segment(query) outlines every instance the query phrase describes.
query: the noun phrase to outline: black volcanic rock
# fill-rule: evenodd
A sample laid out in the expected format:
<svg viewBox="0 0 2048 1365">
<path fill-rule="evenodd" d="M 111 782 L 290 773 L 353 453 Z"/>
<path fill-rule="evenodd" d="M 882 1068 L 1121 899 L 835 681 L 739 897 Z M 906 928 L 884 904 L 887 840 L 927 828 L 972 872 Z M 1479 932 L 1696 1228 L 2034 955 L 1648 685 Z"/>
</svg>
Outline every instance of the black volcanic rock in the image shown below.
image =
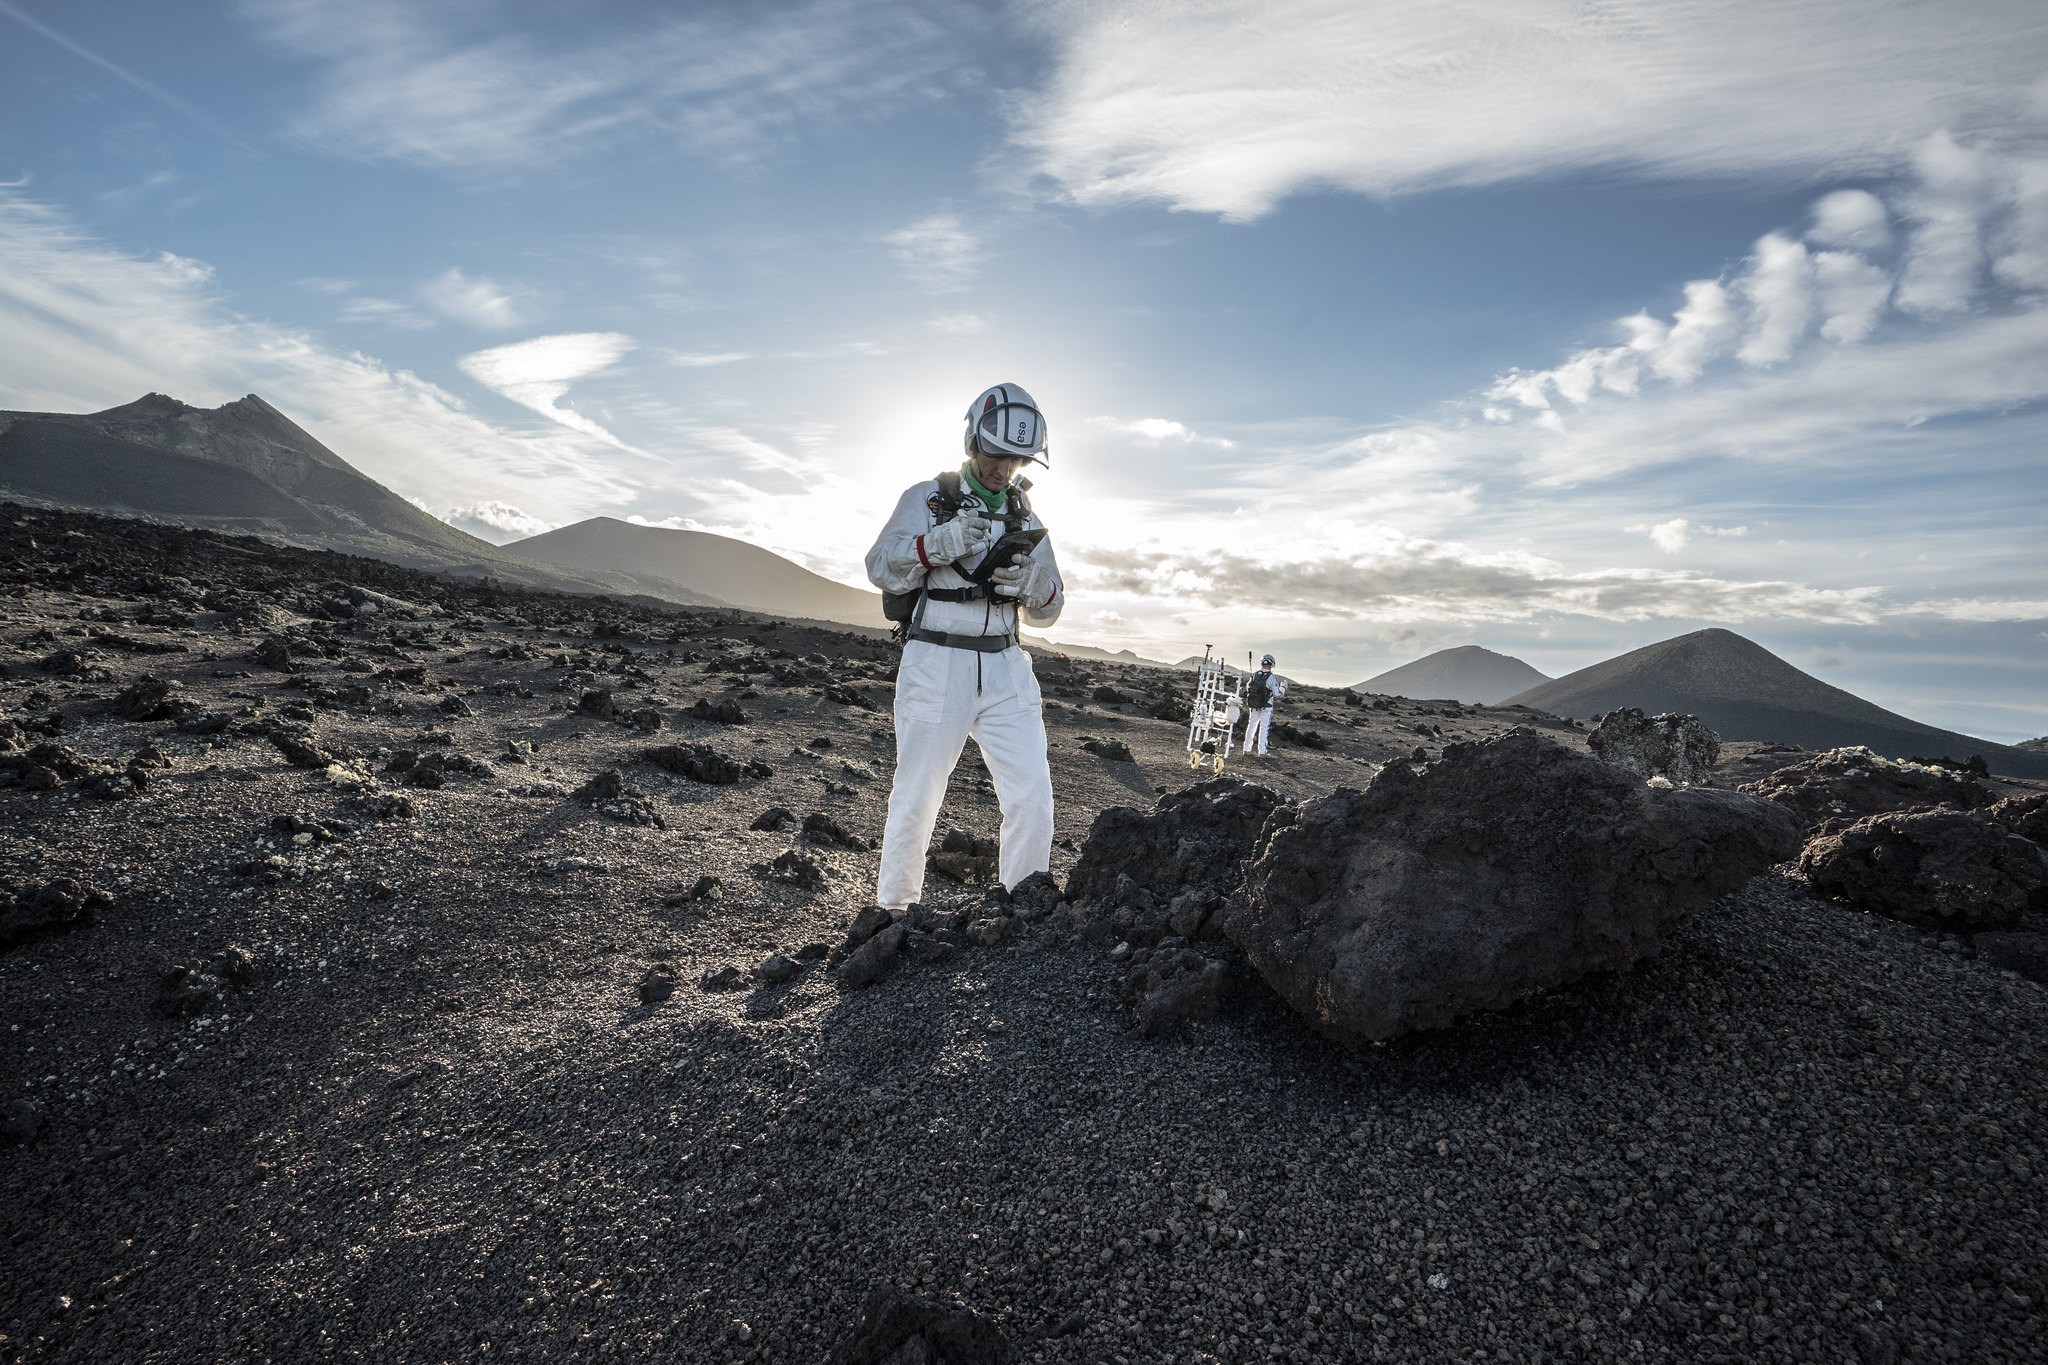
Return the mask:
<svg viewBox="0 0 2048 1365">
<path fill-rule="evenodd" d="M 712 785 L 729 785 L 739 782 L 745 770 L 738 761 L 719 753 L 708 745 L 685 744 L 649 748 L 643 751 L 642 758 L 668 771 L 695 781 Z"/>
<path fill-rule="evenodd" d="M 62 932 L 84 923 L 92 910 L 111 907 L 114 902 L 110 893 L 70 877 L 59 877 L 17 894 L 0 894 L 0 946 L 11 945 L 48 934 Z"/>
<path fill-rule="evenodd" d="M 1522 728 L 1481 744 L 1447 746 L 1444 757 L 1421 772 L 1389 764 L 1364 791 L 1346 788 L 1275 814 L 1262 832 L 1241 893 L 1224 910 L 1222 927 L 1276 992 L 1323 1034 L 1345 1043 L 1364 1043 L 1429 1028 L 1603 971 L 1624 969 L 1700 908 L 1798 851 L 1798 824 L 1785 809 L 1752 797 L 1704 788 L 1652 789 L 1632 774 Z"/>
<path fill-rule="evenodd" d="M 1607 714 L 1588 736 L 1588 747 L 1597 756 L 1646 778 L 1662 778 L 1683 786 L 1709 782 L 1721 749 L 1719 737 L 1693 716 L 1668 714 L 1650 716 L 1635 708 L 1623 708 Z"/>
<path fill-rule="evenodd" d="M 1221 776 L 1160 798 L 1150 813 L 1134 807 L 1112 807 L 1097 814 L 1068 878 L 1065 895 L 1071 900 L 1114 897 L 1121 877 L 1127 877 L 1163 902 L 1192 887 L 1204 887 L 1221 895 L 1235 890 L 1240 882 L 1239 863 L 1251 853 L 1256 835 L 1283 800 L 1276 792 L 1233 776 Z"/>
<path fill-rule="evenodd" d="M 1979 811 L 1986 819 L 2002 825 L 2012 832 L 2027 838 L 2044 847 L 2048 847 L 2048 793 L 2036 793 L 2003 799 Z"/>
<path fill-rule="evenodd" d="M 287 731 L 275 730 L 269 736 L 272 743 L 285 758 L 287 762 L 295 766 L 319 769 L 325 768 L 337 762 L 339 755 L 312 740 L 298 737 Z"/>
<path fill-rule="evenodd" d="M 715 702 L 700 698 L 687 713 L 694 719 L 730 726 L 749 724 L 750 718 L 737 702 L 726 700 Z"/>
<path fill-rule="evenodd" d="M 1082 742 L 1081 748 L 1110 762 L 1135 763 L 1135 757 L 1126 743 L 1120 740 L 1088 738 Z"/>
<path fill-rule="evenodd" d="M 1996 798 L 1987 787 L 1948 770 L 1893 762 L 1862 747 L 1826 751 L 1781 767 L 1758 781 L 1744 785 L 1741 790 L 1776 802 L 1795 812 L 1809 829 L 1834 819 L 1852 821 L 1884 812 L 1941 807 L 1972 811 L 1992 804 Z"/>
<path fill-rule="evenodd" d="M 943 838 L 938 848 L 928 853 L 927 868 L 952 881 L 971 884 L 990 881 L 998 874 L 1000 849 L 996 841 L 979 838 L 967 831 L 952 828 Z"/>
<path fill-rule="evenodd" d="M 124 721 L 139 723 L 175 718 L 183 709 L 176 697 L 177 683 L 145 675 L 117 694 L 109 705 L 110 712 Z"/>
<path fill-rule="evenodd" d="M 1817 892 L 1883 915 L 1968 929 L 2016 927 L 2032 899 L 2048 881 L 2048 855 L 2036 844 L 1992 822 L 1959 810 L 1890 811 L 1814 837 L 1800 856 L 1799 868 Z"/>
</svg>

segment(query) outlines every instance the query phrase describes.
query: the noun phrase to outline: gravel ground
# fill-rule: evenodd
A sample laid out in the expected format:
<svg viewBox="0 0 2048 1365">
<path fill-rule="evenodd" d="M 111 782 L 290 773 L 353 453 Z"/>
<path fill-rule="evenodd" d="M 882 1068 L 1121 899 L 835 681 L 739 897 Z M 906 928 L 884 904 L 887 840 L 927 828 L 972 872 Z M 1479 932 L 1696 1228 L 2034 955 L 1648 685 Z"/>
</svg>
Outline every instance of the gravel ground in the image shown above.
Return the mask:
<svg viewBox="0 0 2048 1365">
<path fill-rule="evenodd" d="M 413 788 L 416 820 L 368 820 L 326 773 L 288 766 L 266 738 L 95 719 L 95 702 L 144 672 L 179 678 L 195 703 L 279 714 L 305 697 L 206 612 L 189 627 L 110 626 L 188 653 L 105 657 L 106 678 L 65 681 L 33 668 L 86 610 L 132 614 L 146 593 L 34 569 L 63 528 L 98 537 L 93 555 L 291 600 L 296 585 L 372 574 L 360 561 L 4 508 L 0 557 L 31 592 L 0 600 L 7 716 L 64 711 L 64 744 L 116 760 L 153 740 L 175 760 L 142 798 L 108 803 L 0 787 L 0 878 L 20 887 L 69 874 L 115 893 L 93 924 L 0 953 L 0 1102 L 31 1098 L 41 1132 L 0 1150 L 0 1358 L 43 1361 L 624 1359 L 818 1361 L 886 1281 L 990 1315 L 1031 1360 L 2037 1360 L 2041 1346 L 2044 989 L 1973 961 L 1959 942 L 1821 902 L 1784 869 L 1719 903 L 1637 968 L 1450 1029 L 1350 1054 L 1318 1040 L 1255 981 L 1241 981 L 1223 1017 L 1166 1041 L 1133 1037 L 1114 961 L 1053 920 L 846 996 L 815 960 L 784 985 L 705 993 L 701 974 L 839 938 L 871 886 L 874 858 L 747 826 L 773 804 L 878 836 L 889 768 L 887 651 L 855 634 L 524 594 L 331 637 L 377 667 L 424 665 L 424 682 L 379 682 L 380 707 L 317 705 L 321 741 L 390 752 L 435 729 L 497 771 Z M 1062 835 L 1078 841 L 1096 810 L 1185 782 L 1175 724 L 1089 698 L 1098 684 L 1157 693 L 1158 672 L 1044 663 Z M 1295 796 L 1329 789 L 1412 747 L 1495 732 L 1527 715 L 1399 702 L 1374 711 L 1304 687 L 1288 703 L 1332 748 L 1286 748 L 1240 769 Z M 196 1017 L 156 1009 L 160 975 L 236 944 L 257 974 Z M 572 714 L 555 653 L 600 664 L 621 706 L 659 709 L 659 735 Z M 691 741 L 775 772 L 709 787 L 634 761 L 645 745 Z M 665 826 L 622 824 L 572 797 L 509 795 L 537 781 L 573 788 L 616 765 Z M 873 713 L 769 676 L 703 670 L 781 652 L 871 696 Z M 960 771 L 940 829 L 995 830 L 984 773 Z M 269 826 L 280 813 L 351 821 L 359 833 L 296 845 Z M 792 847 L 827 870 L 815 893 L 752 872 Z M 753 722 L 732 728 L 686 718 L 695 699 L 741 699 Z M 636 988 L 656 963 L 673 968 L 674 998 L 644 1006 Z M 1125 741 L 1138 762 L 1111 763 L 1079 748 L 1084 735 Z M 307 662 L 322 687 L 367 680 L 328 657 Z M 722 900 L 680 899 L 705 874 L 723 880 Z M 1744 777 L 1777 756 L 1730 745 Z M 532 764 L 503 760 L 510 740 L 536 744 Z"/>
</svg>

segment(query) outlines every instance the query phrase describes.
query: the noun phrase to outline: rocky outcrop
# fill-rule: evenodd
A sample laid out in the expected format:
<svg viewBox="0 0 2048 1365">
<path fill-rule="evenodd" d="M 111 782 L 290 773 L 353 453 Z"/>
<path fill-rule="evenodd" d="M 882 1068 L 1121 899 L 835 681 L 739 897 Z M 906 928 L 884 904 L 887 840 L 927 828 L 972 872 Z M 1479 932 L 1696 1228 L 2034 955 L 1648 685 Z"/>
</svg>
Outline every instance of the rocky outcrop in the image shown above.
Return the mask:
<svg viewBox="0 0 2048 1365">
<path fill-rule="evenodd" d="M 1606 761 L 1625 768 L 1646 779 L 1661 778 L 1678 785 L 1707 784 L 1720 754 L 1721 738 L 1695 716 L 1677 713 L 1647 715 L 1639 708 L 1623 708 L 1608 713 L 1588 736 L 1588 745 L 1594 754 Z"/>
<path fill-rule="evenodd" d="M 58 877 L 33 888 L 13 893 L 0 888 L 0 948 L 46 935 L 66 931 L 85 922 L 93 910 L 111 907 L 114 903 L 110 893 L 68 877 Z"/>
<path fill-rule="evenodd" d="M 977 884 L 991 881 L 999 874 L 1000 850 L 998 841 L 981 838 L 963 830 L 951 829 L 942 839 L 938 848 L 927 854 L 927 870 L 951 881 L 966 884 Z"/>
<path fill-rule="evenodd" d="M 1809 830 L 1831 820 L 1853 821 L 1884 812 L 1945 806 L 1961 810 L 1974 810 L 1992 803 L 1995 796 L 1979 783 L 1949 770 L 1886 759 L 1863 747 L 1829 750 L 1781 768 L 1739 790 L 1767 798 L 1792 810 Z"/>
<path fill-rule="evenodd" d="M 2031 840 L 2037 844 L 2048 847 L 2048 792 L 2003 799 L 1978 812 L 1988 820 L 2002 825 L 2009 831 Z"/>
<path fill-rule="evenodd" d="M 1113 807 L 1101 812 L 1094 820 L 1066 885 L 1068 899 L 1114 898 L 1124 877 L 1163 903 L 1196 886 L 1225 894 L 1239 886 L 1241 860 L 1249 855 L 1259 831 L 1283 800 L 1275 791 L 1225 775 L 1160 798 L 1150 813 L 1134 807 Z"/>
<path fill-rule="evenodd" d="M 1122 987 L 1122 1000 L 1132 1008 L 1134 1024 L 1139 1035 L 1150 1037 L 1173 1033 L 1186 1023 L 1213 1018 L 1220 1009 L 1230 974 L 1225 964 L 1205 957 L 1178 938 L 1167 938 L 1153 948 L 1132 951 Z"/>
<path fill-rule="evenodd" d="M 1242 892 L 1223 911 L 1222 927 L 1271 986 L 1322 1033 L 1359 1044 L 1447 1024 L 1462 1014 L 1504 1006 L 1533 991 L 1563 985 L 1596 971 L 1621 969 L 1654 949 L 1663 933 L 1799 848 L 1798 823 L 1784 808 L 1740 794 L 1703 788 L 1656 789 L 1616 767 L 1520 728 L 1484 744 L 1447 746 L 1443 759 L 1421 771 L 1389 764 L 1364 791 L 1347 788 L 1274 815 L 1262 834 Z"/>
<path fill-rule="evenodd" d="M 1825 833 L 1809 842 L 1798 865 L 1816 891 L 1882 915 L 1967 930 L 2013 928 L 2048 878 L 2042 848 L 2001 825 L 1959 810 L 1883 813 Z"/>
</svg>

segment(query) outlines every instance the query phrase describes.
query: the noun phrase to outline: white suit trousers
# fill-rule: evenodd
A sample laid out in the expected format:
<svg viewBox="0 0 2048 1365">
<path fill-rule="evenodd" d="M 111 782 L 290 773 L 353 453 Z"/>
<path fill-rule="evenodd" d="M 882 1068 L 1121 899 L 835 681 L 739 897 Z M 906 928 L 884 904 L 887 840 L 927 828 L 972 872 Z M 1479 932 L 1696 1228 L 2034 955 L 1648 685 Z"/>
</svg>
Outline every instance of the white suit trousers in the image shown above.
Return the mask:
<svg viewBox="0 0 2048 1365">
<path fill-rule="evenodd" d="M 989 655 L 913 640 L 905 646 L 898 673 L 895 707 L 897 760 L 881 854 L 876 903 L 893 910 L 918 901 L 922 894 L 927 850 L 951 774 L 970 735 L 977 741 L 992 778 L 1001 809 L 1000 879 L 1008 889 L 1034 872 L 1049 870 L 1054 824 L 1054 805 L 1040 692 L 1028 656 L 1020 647 Z"/>
<path fill-rule="evenodd" d="M 1266 754 L 1274 708 L 1268 707 L 1250 710 L 1243 746 L 1244 752 Z"/>
</svg>

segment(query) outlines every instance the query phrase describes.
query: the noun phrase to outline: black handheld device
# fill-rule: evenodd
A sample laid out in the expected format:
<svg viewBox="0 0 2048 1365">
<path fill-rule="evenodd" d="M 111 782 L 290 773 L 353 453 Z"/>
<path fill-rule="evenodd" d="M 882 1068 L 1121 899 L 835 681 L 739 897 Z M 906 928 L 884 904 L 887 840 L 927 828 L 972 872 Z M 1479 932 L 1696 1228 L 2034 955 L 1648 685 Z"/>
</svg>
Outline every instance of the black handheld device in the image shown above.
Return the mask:
<svg viewBox="0 0 2048 1365">
<path fill-rule="evenodd" d="M 1045 538 L 1047 531 L 1043 528 L 1006 532 L 984 555 L 974 570 L 965 575 L 975 584 L 986 584 L 997 569 L 1010 564 L 1012 557 L 1020 553 L 1028 554 Z"/>
</svg>

